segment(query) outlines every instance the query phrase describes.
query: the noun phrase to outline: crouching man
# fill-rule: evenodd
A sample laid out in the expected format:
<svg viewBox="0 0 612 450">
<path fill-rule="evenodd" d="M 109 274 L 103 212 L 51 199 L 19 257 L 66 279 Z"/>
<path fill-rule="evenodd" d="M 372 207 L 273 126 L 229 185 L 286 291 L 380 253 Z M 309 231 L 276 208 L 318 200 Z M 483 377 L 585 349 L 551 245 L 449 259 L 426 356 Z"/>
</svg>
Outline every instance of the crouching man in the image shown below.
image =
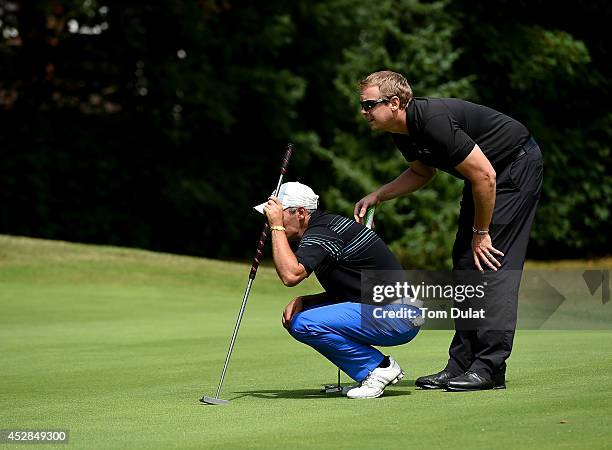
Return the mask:
<svg viewBox="0 0 612 450">
<path fill-rule="evenodd" d="M 296 182 L 282 184 L 278 197 L 270 197 L 266 202 L 254 208 L 267 216 L 272 236 L 273 260 L 279 277 L 286 286 L 295 286 L 314 272 L 325 292 L 295 298 L 285 308 L 282 317 L 283 325 L 295 339 L 312 347 L 360 384 L 347 392 L 348 398 L 376 398 L 382 395 L 387 385 L 397 383 L 405 374 L 393 357 L 383 355 L 375 346 L 396 346 L 410 341 L 418 334 L 420 322 L 420 308 L 409 303 L 372 304 L 372 298 L 362 293 L 362 274 L 377 271 L 403 273 L 403 269 L 390 250 L 376 233 L 351 219 L 318 210 L 318 197 L 310 187 Z M 383 311 L 400 309 L 411 309 L 410 318 L 394 319 L 381 319 Z M 296 252 L 291 249 L 289 242 L 298 242 Z"/>
</svg>

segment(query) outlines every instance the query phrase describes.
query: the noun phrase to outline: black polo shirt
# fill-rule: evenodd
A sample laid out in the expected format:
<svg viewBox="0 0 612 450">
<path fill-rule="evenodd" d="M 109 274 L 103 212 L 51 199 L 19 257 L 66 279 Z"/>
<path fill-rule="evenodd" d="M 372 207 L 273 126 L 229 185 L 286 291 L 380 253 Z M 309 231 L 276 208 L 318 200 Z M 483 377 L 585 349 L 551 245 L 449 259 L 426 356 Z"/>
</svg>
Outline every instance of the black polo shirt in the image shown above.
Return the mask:
<svg viewBox="0 0 612 450">
<path fill-rule="evenodd" d="M 346 218 L 339 215 L 316 211 L 311 216 L 306 230 L 295 253 L 298 260 L 305 268 L 309 274 L 314 271 L 319 282 L 334 302 L 352 301 L 357 302 L 371 302 L 371 299 L 362 299 L 361 286 L 361 275 L 363 270 L 386 271 L 403 271 L 402 267 L 390 250 L 376 233 L 351 219 Z"/>
<path fill-rule="evenodd" d="M 395 144 L 407 161 L 418 160 L 429 166 L 437 168 L 463 179 L 464 177 L 454 168 L 468 156 L 475 144 L 479 146 L 494 168 L 504 164 L 530 137 L 528 129 L 518 121 L 491 108 L 458 99 L 444 98 L 414 97 L 407 106 L 407 120 L 409 135 L 399 134 L 392 135 Z"/>
</svg>

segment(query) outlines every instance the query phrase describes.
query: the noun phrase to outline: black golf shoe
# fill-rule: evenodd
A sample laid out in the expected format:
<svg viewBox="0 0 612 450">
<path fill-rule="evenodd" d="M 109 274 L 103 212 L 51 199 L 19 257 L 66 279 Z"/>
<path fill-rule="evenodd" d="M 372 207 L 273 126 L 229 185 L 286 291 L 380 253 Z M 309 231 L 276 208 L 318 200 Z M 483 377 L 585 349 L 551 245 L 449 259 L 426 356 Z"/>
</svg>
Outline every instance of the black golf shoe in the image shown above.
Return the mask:
<svg viewBox="0 0 612 450">
<path fill-rule="evenodd" d="M 463 375 L 448 380 L 446 387 L 447 391 L 453 391 L 457 392 L 464 391 L 473 391 L 493 389 L 505 389 L 505 373 L 500 373 L 492 378 L 482 375 L 468 369 Z"/>
<path fill-rule="evenodd" d="M 444 370 L 440 371 L 440 372 L 430 375 L 420 377 L 415 381 L 415 385 L 423 389 L 442 389 L 446 387 L 448 380 L 452 379 L 454 376 L 451 372 Z"/>
</svg>

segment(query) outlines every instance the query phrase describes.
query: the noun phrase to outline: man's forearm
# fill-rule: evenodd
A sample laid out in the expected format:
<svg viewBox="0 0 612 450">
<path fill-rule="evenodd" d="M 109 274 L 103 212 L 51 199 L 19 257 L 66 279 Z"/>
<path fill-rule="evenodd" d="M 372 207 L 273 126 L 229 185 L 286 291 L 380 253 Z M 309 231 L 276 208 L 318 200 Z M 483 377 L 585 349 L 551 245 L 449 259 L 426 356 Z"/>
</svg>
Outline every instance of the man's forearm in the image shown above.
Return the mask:
<svg viewBox="0 0 612 450">
<path fill-rule="evenodd" d="M 299 271 L 299 264 L 297 259 L 289 244 L 286 236 L 283 231 L 272 230 L 272 247 L 273 259 L 278 276 L 282 280 L 285 285 L 291 285 L 293 279 Z"/>
<path fill-rule="evenodd" d="M 488 179 L 484 179 L 481 181 L 472 185 L 472 191 L 475 209 L 474 223 L 474 227 L 481 230 L 488 229 L 491 222 L 495 203 L 496 193 L 496 185 L 495 180 Z"/>
<path fill-rule="evenodd" d="M 402 195 L 416 191 L 428 183 L 433 176 L 433 173 L 421 173 L 411 168 L 409 168 L 392 181 L 382 186 L 377 191 L 380 202 L 396 198 Z"/>
</svg>

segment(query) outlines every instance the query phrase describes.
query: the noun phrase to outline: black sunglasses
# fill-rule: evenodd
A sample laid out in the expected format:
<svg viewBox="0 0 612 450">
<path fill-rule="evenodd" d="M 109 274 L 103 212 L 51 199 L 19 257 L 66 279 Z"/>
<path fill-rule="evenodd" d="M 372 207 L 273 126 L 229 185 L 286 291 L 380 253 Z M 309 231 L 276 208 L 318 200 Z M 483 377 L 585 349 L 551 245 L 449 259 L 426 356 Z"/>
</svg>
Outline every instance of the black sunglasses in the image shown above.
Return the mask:
<svg viewBox="0 0 612 450">
<path fill-rule="evenodd" d="M 363 110 L 367 112 L 368 111 L 369 111 L 379 104 L 389 102 L 389 99 L 385 98 L 380 98 L 376 100 L 366 100 L 360 101 L 360 104 Z"/>
</svg>

